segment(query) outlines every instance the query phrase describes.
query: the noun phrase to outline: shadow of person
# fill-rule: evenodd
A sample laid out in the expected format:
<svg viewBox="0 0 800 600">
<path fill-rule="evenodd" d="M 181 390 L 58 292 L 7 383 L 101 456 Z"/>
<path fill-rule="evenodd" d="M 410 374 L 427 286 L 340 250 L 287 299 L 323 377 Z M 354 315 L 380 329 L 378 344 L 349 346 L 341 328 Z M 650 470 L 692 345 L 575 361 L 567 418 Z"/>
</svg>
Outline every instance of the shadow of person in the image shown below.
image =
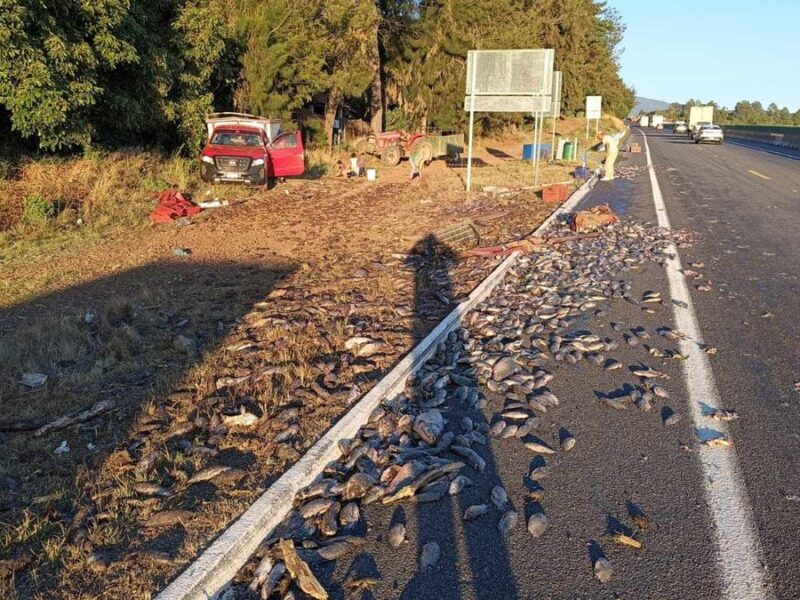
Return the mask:
<svg viewBox="0 0 800 600">
<path fill-rule="evenodd" d="M 438 544 L 441 554 L 437 564 L 425 570 L 419 565 L 415 575 L 403 589 L 400 597 L 406 599 L 456 600 L 464 597 L 513 599 L 518 597 L 505 539 L 498 529 L 498 523 L 503 513 L 490 503 L 491 488 L 502 484 L 490 442 L 485 446 L 475 443 L 471 448 L 480 458 L 472 462 L 459 454 L 441 455 L 467 464 L 461 471 L 474 482 L 455 495 L 446 494 L 438 502 L 418 503 L 410 508 L 409 519 L 416 519 L 417 543 L 417 558 L 431 541 Z M 455 250 L 443 244 L 431 234 L 416 243 L 410 263 L 415 268 L 415 289 L 414 336 L 418 342 L 453 309 L 454 288 L 450 273 L 456 259 Z M 428 362 L 428 369 L 448 373 L 447 400 L 437 408 L 444 414 L 447 424 L 445 430 L 455 435 L 468 435 L 472 428 L 486 423 L 486 418 L 478 408 L 479 386 L 469 366 L 458 361 L 467 353 L 467 342 L 463 330 L 456 328 L 436 350 Z M 468 506 L 487 503 L 492 507 L 488 514 L 473 521 L 461 521 Z M 414 392 L 422 405 L 430 402 L 430 394 L 417 386 Z M 511 502 L 503 510 L 513 509 Z"/>
<path fill-rule="evenodd" d="M 152 501 L 119 484 L 123 473 L 129 473 L 148 448 L 161 453 L 160 460 L 181 455 L 205 438 L 202 406 L 220 365 L 205 366 L 229 331 L 295 267 L 288 261 L 268 258 L 254 262 L 203 262 L 179 259 L 163 260 L 45 294 L 0 310 L 0 467 L 0 511 L 5 529 L 11 531 L 25 523 L 34 524 L 34 532 L 2 547 L 0 558 L 24 555 L 43 556 L 42 548 L 57 543 L 68 554 L 81 518 L 98 511 L 95 501 L 130 507 Z M 21 597 L 50 596 L 59 583 L 66 560 L 34 560 L 31 569 L 16 573 L 16 592 Z M 101 401 L 114 403 L 112 410 L 39 436 L 35 430 L 45 423 L 86 410 Z M 203 451 L 217 453 L 217 461 L 244 472 L 254 461 L 249 452 L 219 451 L 202 446 Z M 124 529 L 131 508 L 107 509 L 103 527 Z M 167 444 L 152 448 L 145 435 L 166 435 L 175 424 L 190 423 L 193 428 L 170 438 Z M 154 545 L 181 547 L 184 537 L 170 530 L 154 538 Z M 154 484 L 176 487 L 171 471 L 149 476 Z M 42 385 L 20 385 L 25 373 L 47 376 Z M 117 532 L 119 547 L 137 534 Z M 144 426 L 141 417 L 149 411 L 159 416 Z M 164 501 L 191 500 L 188 494 Z"/>
</svg>

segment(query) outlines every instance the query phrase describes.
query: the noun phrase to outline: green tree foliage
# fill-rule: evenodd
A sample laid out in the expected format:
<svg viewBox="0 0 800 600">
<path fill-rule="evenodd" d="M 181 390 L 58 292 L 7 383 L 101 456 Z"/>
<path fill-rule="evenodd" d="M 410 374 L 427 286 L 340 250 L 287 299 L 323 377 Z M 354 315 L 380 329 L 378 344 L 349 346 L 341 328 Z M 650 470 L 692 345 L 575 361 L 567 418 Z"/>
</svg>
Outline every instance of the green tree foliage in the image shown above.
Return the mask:
<svg viewBox="0 0 800 600">
<path fill-rule="evenodd" d="M 691 99 L 684 104 L 676 103 L 671 104 L 669 109 L 663 113 L 667 118 L 688 120 L 689 110 L 692 106 L 710 105 L 715 107 L 714 121 L 720 124 L 741 125 L 771 125 L 800 126 L 800 110 L 793 113 L 786 107 L 779 108 L 776 103 L 772 103 L 765 109 L 760 101 L 753 102 L 744 100 L 737 102 L 733 109 L 722 107 L 715 101 L 704 102 L 695 99 Z"/>
<path fill-rule="evenodd" d="M 313 97 L 326 100 L 325 130 L 329 141 L 336 112 L 342 108 L 349 116 L 370 120 L 374 130 L 381 129 L 385 109 L 391 110 L 392 122 L 407 122 L 410 127 L 462 128 L 465 118 L 462 108 L 467 51 L 474 49 L 550 47 L 556 49 L 556 67 L 565 72 L 564 105 L 567 113 L 581 112 L 586 94 L 602 94 L 605 108 L 622 116 L 633 106 L 633 92 L 620 80 L 617 53 L 624 28 L 615 12 L 597 0 L 296 0 L 0 0 L 0 128 L 8 127 L 47 150 L 154 143 L 193 151 L 202 140 L 204 114 L 214 109 L 235 109 L 290 119 L 303 114 Z M 493 115 L 482 118 L 485 123 L 504 125 L 522 118 L 518 115 Z M 773 115 L 786 118 L 778 108 Z"/>
<path fill-rule="evenodd" d="M 169 143 L 196 146 L 202 126 L 202 115 L 212 108 L 215 78 L 224 66 L 223 55 L 228 44 L 225 0 L 61 0 L 57 2 L 36 2 L 29 0 L 0 0 L 0 104 L 8 110 L 13 129 L 26 137 L 35 137 L 43 149 L 87 147 L 97 143 L 127 144 L 152 141 L 160 137 Z"/>
</svg>

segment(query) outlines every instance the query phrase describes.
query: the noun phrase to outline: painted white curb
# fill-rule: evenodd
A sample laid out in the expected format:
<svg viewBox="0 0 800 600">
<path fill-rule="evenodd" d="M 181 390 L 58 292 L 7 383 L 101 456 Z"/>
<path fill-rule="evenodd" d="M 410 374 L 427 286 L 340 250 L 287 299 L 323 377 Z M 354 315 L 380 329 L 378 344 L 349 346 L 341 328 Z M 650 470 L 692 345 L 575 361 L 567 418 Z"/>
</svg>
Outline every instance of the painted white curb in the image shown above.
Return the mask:
<svg viewBox="0 0 800 600">
<path fill-rule="evenodd" d="M 489 295 L 516 261 L 520 253 L 514 253 L 508 257 L 484 279 L 478 287 L 442 321 L 371 390 L 355 405 L 296 463 L 291 467 L 260 496 L 240 518 L 236 521 L 181 574 L 157 596 L 155 600 L 210 600 L 226 587 L 261 543 L 282 520 L 291 508 L 296 493 L 314 481 L 326 464 L 339 458 L 340 454 L 337 442 L 341 439 L 354 437 L 372 412 L 384 398 L 399 393 L 404 387 L 407 379 L 432 355 L 440 341 L 459 325 L 463 316 Z M 559 216 L 572 210 L 591 190 L 597 179 L 596 172 L 562 205 L 553 212 L 535 231 L 533 235 L 539 235 Z"/>
</svg>

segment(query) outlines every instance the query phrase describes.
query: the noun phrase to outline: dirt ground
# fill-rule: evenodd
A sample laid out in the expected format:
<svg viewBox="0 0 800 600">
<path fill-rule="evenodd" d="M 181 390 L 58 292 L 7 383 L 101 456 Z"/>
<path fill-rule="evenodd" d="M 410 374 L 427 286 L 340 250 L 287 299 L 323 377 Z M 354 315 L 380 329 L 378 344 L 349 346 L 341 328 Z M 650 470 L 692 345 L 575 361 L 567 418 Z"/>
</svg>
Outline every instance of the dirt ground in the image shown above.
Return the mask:
<svg viewBox="0 0 800 600">
<path fill-rule="evenodd" d="M 0 264 L 0 407 L 0 598 L 146 598 L 169 581 L 260 494 L 498 263 L 498 259 L 459 259 L 434 236 L 445 228 L 471 222 L 486 246 L 528 235 L 556 206 L 542 202 L 533 188 L 531 164 L 519 161 L 521 141 L 488 143 L 476 153 L 475 194 L 463 192 L 464 167 L 435 161 L 418 181 L 408 182 L 408 164 L 379 171 L 378 180 L 330 178 L 289 180 L 234 206 L 205 211 L 186 226 L 167 225 L 67 246 L 59 252 Z M 36 428 L 59 417 L 89 408 L 104 401 L 113 409 L 79 424 L 37 436 Z M 574 164 L 543 165 L 541 183 L 570 181 Z M 19 383 L 25 372 L 47 374 L 45 385 L 30 388 Z M 431 276 L 443 261 L 448 265 L 449 278 Z"/>
</svg>

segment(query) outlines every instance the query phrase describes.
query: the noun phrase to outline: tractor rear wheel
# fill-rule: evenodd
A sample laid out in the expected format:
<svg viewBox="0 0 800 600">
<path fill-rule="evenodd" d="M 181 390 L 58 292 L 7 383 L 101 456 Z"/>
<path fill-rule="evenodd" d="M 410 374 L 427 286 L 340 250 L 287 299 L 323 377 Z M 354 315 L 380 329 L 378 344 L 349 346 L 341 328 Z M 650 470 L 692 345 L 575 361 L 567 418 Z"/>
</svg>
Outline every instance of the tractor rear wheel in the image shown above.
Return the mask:
<svg viewBox="0 0 800 600">
<path fill-rule="evenodd" d="M 384 164 L 388 166 L 396 166 L 399 164 L 402 157 L 402 150 L 399 146 L 395 145 L 391 145 L 384 149 L 381 155 L 381 159 Z"/>
</svg>

